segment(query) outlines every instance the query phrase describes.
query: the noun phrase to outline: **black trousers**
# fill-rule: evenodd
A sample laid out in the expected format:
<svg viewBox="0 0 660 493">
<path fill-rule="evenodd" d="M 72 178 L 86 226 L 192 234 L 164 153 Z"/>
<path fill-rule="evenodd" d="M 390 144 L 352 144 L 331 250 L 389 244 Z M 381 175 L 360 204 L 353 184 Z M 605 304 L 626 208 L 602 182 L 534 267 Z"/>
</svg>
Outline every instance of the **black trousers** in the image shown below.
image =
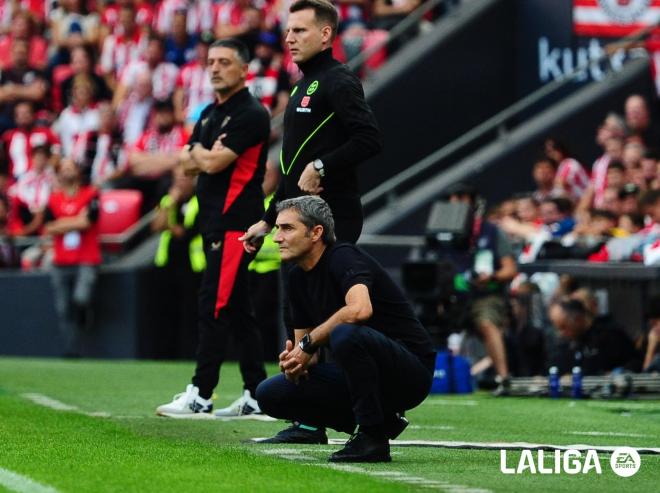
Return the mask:
<svg viewBox="0 0 660 493">
<path fill-rule="evenodd" d="M 370 327 L 342 323 L 331 332 L 329 349 L 334 362 L 317 364 L 309 369 L 309 378 L 296 384 L 287 380 L 283 374 L 269 378 L 258 386 L 256 395 L 261 409 L 269 415 L 280 419 L 293 420 L 320 427 L 328 427 L 351 434 L 356 425 L 372 426 L 381 425 L 392 419 L 395 413 L 414 408 L 426 398 L 431 387 L 434 365 L 433 354 L 423 360 L 402 345 Z"/>
<path fill-rule="evenodd" d="M 192 383 L 200 389 L 200 396 L 209 399 L 219 381 L 219 370 L 224 359 L 229 335 L 233 335 L 240 348 L 239 365 L 245 388 L 254 396 L 257 385 L 266 378 L 266 374 L 263 361 L 263 347 L 250 296 L 247 267 L 250 260 L 238 238 L 244 233 L 241 231 L 228 231 L 223 234 L 203 239 L 207 263 L 207 267 L 202 279 L 199 295 L 199 340 L 197 352 L 197 364 Z"/>
</svg>

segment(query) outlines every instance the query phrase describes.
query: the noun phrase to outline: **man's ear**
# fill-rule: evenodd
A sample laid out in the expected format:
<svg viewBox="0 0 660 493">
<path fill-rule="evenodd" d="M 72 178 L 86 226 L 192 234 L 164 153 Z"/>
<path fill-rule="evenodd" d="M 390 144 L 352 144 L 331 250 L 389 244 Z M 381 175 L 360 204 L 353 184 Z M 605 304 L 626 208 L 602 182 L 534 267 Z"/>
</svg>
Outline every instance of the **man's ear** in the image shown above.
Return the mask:
<svg viewBox="0 0 660 493">
<path fill-rule="evenodd" d="M 312 230 L 312 241 L 317 242 L 315 241 L 320 241 L 323 235 L 324 231 L 324 229 L 322 225 L 316 225 Z"/>
<path fill-rule="evenodd" d="M 332 43 L 332 37 L 333 33 L 332 29 L 328 24 L 321 29 L 322 37 L 322 41 L 327 45 L 331 45 Z"/>
</svg>

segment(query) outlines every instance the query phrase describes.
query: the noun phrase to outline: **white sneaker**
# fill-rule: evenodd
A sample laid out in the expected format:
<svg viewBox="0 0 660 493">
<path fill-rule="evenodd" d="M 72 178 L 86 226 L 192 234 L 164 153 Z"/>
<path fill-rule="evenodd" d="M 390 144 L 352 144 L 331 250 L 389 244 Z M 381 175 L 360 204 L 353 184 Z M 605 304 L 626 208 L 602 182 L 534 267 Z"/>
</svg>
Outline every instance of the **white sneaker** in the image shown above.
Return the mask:
<svg viewBox="0 0 660 493">
<path fill-rule="evenodd" d="M 242 396 L 237 399 L 227 407 L 215 411 L 214 414 L 217 417 L 235 417 L 251 415 L 258 415 L 262 414 L 257 401 L 251 396 L 250 391 L 245 390 Z"/>
<path fill-rule="evenodd" d="M 211 413 L 213 407 L 211 399 L 204 399 L 199 396 L 199 388 L 191 384 L 188 384 L 185 392 L 175 395 L 172 402 L 159 406 L 156 411 L 156 415 L 164 416 L 175 415 L 179 416 L 184 415 L 191 415 L 199 413 Z"/>
</svg>

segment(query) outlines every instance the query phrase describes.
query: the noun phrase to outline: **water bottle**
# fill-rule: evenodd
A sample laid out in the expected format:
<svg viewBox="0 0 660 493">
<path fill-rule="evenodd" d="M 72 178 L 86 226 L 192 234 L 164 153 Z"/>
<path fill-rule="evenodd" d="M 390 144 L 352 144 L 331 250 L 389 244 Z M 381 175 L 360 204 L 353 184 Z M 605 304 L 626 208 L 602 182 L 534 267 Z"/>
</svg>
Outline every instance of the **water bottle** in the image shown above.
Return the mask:
<svg viewBox="0 0 660 493">
<path fill-rule="evenodd" d="M 554 366 L 549 369 L 549 383 L 548 381 L 549 389 L 549 396 L 552 398 L 559 398 L 561 392 L 559 374 L 558 367 Z"/>
<path fill-rule="evenodd" d="M 575 366 L 572 370 L 572 383 L 571 394 L 572 398 L 577 399 L 582 398 L 582 374 L 581 367 Z"/>
</svg>

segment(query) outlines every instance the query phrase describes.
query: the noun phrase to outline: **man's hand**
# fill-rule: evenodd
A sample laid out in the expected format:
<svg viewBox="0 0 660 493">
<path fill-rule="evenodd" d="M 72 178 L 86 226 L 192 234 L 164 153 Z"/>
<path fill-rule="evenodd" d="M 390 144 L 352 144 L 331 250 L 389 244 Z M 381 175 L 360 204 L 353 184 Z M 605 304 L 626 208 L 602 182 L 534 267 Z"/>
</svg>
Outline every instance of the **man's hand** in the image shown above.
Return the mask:
<svg viewBox="0 0 660 493">
<path fill-rule="evenodd" d="M 291 350 L 289 350 L 285 360 L 280 362 L 280 367 L 284 370 L 285 376 L 288 380 L 298 383 L 300 378 L 307 375 L 307 369 L 312 359 L 312 355 L 305 352 L 297 346 Z M 289 348 L 289 343 L 292 341 L 287 341 L 287 348 Z"/>
<path fill-rule="evenodd" d="M 324 189 L 320 186 L 321 182 L 321 178 L 317 170 L 314 169 L 313 162 L 309 162 L 306 166 L 301 175 L 298 184 L 300 190 L 311 195 L 319 195 Z"/>
<path fill-rule="evenodd" d="M 293 343 L 291 340 L 287 340 L 285 344 L 285 349 L 280 353 L 279 358 L 279 363 L 280 371 L 284 373 L 285 370 L 283 366 L 284 363 L 287 359 L 290 352 L 292 351 L 293 347 Z"/>
<path fill-rule="evenodd" d="M 190 150 L 190 146 L 186 145 L 182 149 L 179 156 L 179 161 L 183 169 L 186 176 L 195 176 L 199 174 L 200 170 L 199 166 L 192 158 Z"/>
<path fill-rule="evenodd" d="M 219 151 L 223 149 L 224 148 L 224 144 L 222 143 L 222 139 L 226 137 L 226 134 L 221 134 L 216 140 L 213 145 L 211 150 L 214 151 Z"/>
<path fill-rule="evenodd" d="M 238 240 L 243 242 L 243 245 L 246 252 L 252 254 L 258 251 L 263 243 L 264 237 L 270 232 L 271 228 L 265 221 L 262 220 L 252 225 L 243 236 L 239 237 Z"/>
</svg>

